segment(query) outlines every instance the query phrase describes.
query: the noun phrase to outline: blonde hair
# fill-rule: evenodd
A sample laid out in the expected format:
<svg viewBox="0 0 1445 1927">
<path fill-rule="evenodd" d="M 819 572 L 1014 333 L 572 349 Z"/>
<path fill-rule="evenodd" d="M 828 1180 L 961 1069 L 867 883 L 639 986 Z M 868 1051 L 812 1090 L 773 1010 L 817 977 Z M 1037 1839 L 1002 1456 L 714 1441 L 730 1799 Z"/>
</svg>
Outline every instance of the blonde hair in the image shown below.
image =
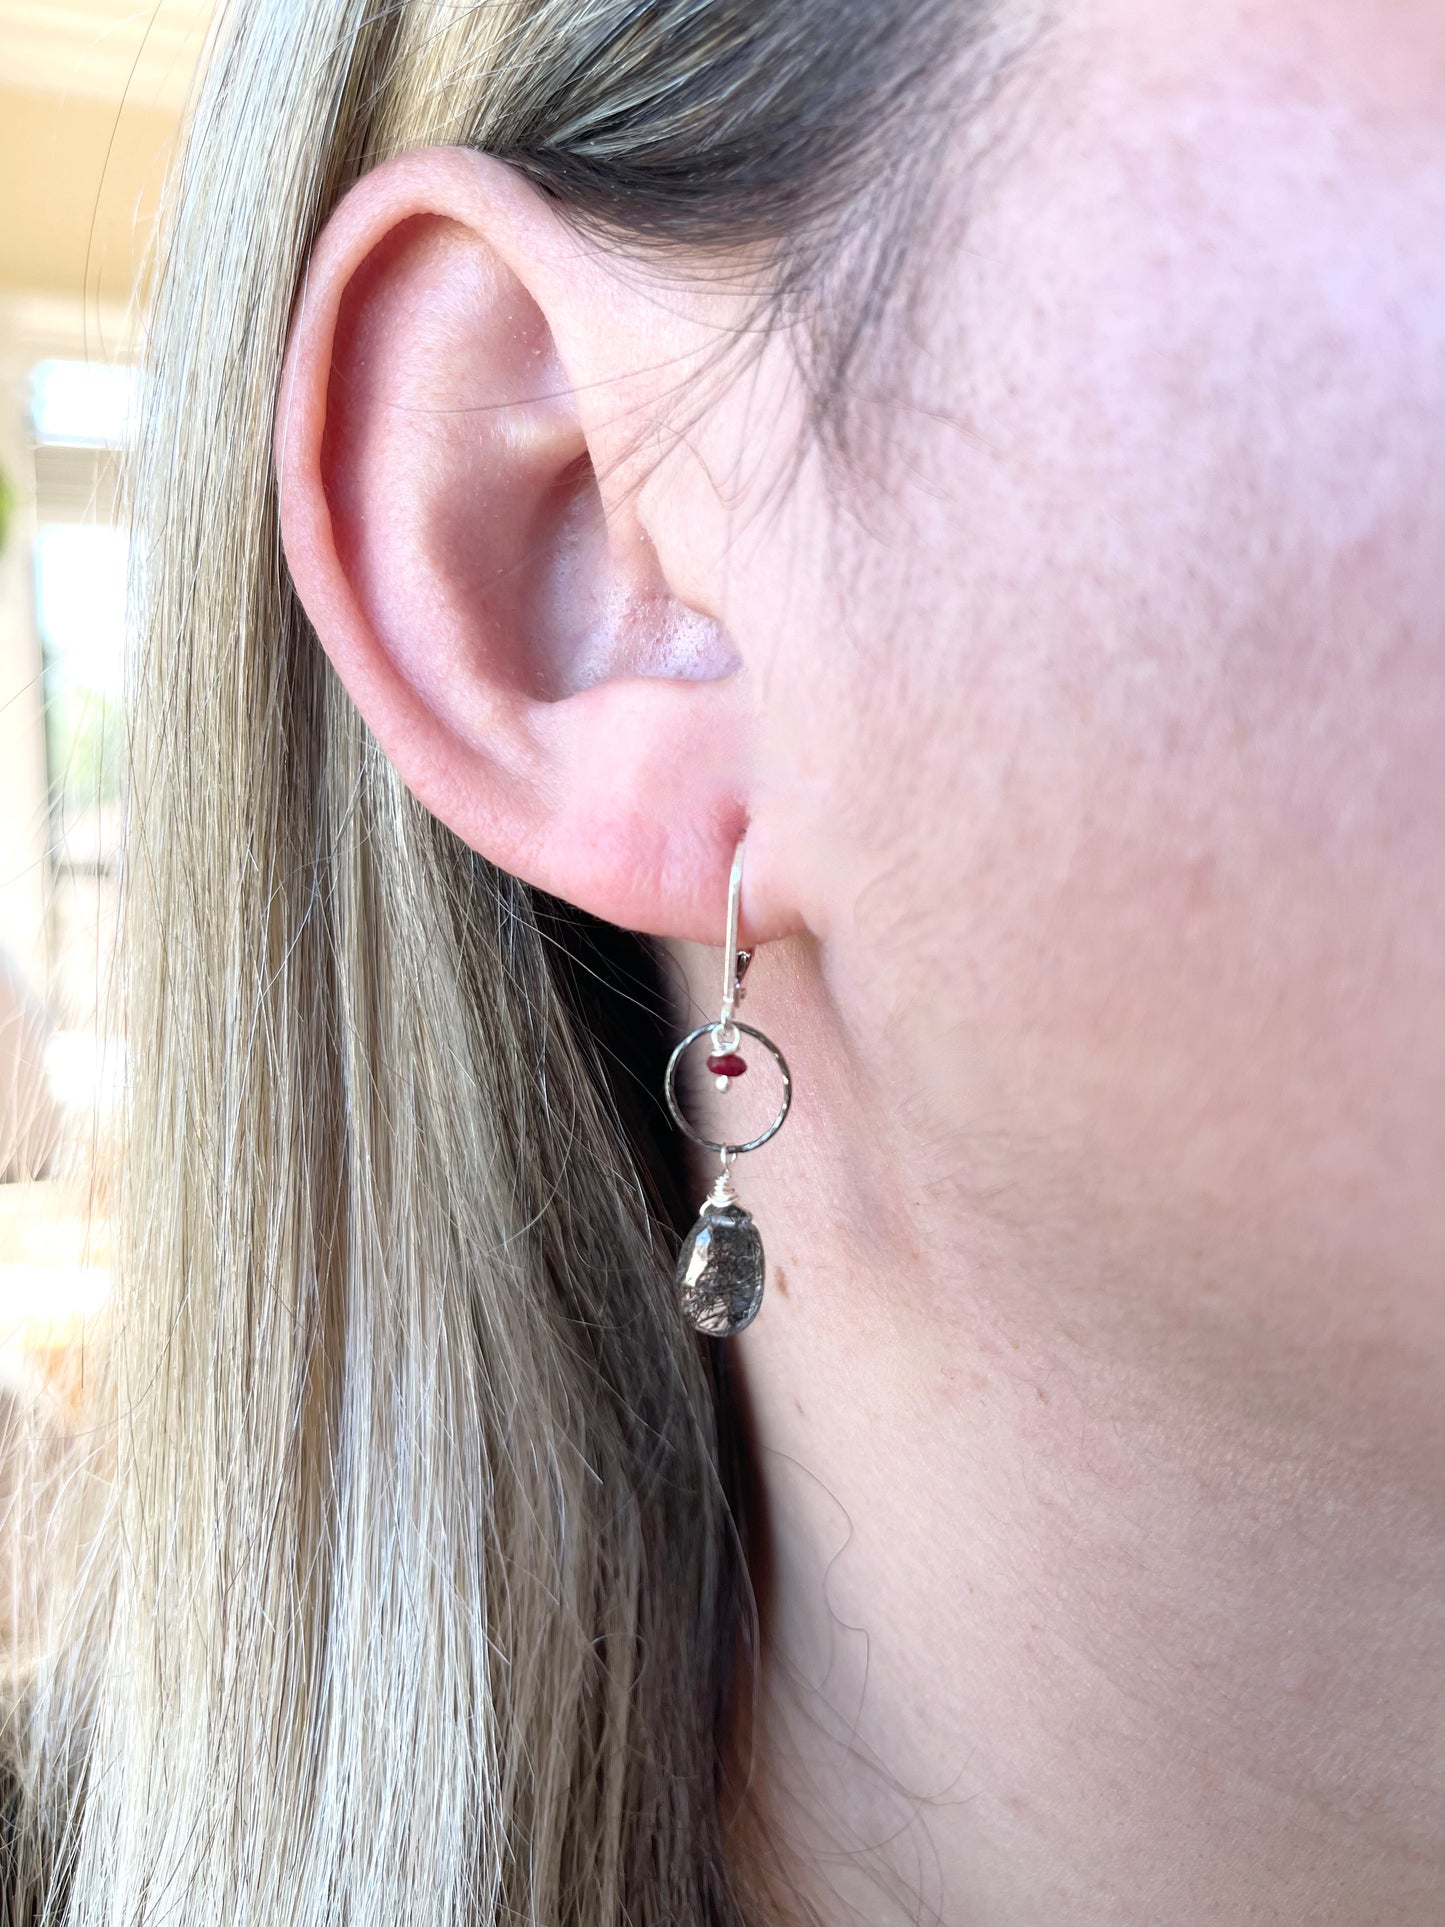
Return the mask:
<svg viewBox="0 0 1445 1927">
<path fill-rule="evenodd" d="M 281 559 L 271 458 L 272 408 L 291 308 L 319 225 L 367 166 L 416 144 L 466 142 L 503 154 L 583 219 L 639 244 L 771 244 L 777 291 L 818 298 L 837 215 L 879 186 L 889 128 L 925 85 L 966 8 L 915 0 L 387 0 L 236 0 L 215 46 L 176 180 L 152 335 L 149 413 L 136 482 L 138 646 L 127 868 L 131 1105 L 122 1193 L 126 1246 L 103 1443 L 103 1518 L 76 1537 L 71 1582 L 56 1586 L 13 1717 L 4 1849 L 7 1920 L 102 1927 L 166 1921 L 676 1927 L 757 1917 L 726 1857 L 728 1699 L 750 1626 L 738 1544 L 736 1434 L 720 1361 L 683 1331 L 671 1299 L 670 1167 L 637 1094 L 659 1060 L 645 947 L 589 928 L 487 865 L 424 815 L 370 742 L 305 624 Z M 834 331 L 833 378 L 858 338 L 862 294 Z"/>
</svg>

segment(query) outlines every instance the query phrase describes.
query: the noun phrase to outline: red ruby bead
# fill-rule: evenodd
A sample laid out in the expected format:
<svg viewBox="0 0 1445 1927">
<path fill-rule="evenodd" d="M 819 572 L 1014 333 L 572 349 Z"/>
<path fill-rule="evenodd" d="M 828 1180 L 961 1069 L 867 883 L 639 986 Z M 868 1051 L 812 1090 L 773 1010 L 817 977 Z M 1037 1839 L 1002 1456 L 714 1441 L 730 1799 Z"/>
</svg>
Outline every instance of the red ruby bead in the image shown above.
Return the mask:
<svg viewBox="0 0 1445 1927">
<path fill-rule="evenodd" d="M 707 1070 L 714 1075 L 732 1078 L 743 1075 L 747 1069 L 746 1061 L 734 1051 L 725 1054 L 709 1056 L 706 1061 Z"/>
</svg>

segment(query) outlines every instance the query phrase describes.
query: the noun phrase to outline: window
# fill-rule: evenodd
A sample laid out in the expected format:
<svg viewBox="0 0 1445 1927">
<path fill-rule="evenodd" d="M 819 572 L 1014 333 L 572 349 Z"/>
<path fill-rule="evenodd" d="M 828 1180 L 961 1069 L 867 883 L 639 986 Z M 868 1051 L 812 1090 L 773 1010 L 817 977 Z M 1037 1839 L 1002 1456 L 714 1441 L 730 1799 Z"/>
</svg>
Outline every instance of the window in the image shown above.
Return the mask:
<svg viewBox="0 0 1445 1927">
<path fill-rule="evenodd" d="M 123 1060 L 117 1029 L 111 967 L 118 910 L 122 709 L 129 539 L 118 519 L 116 467 L 134 415 L 137 379 L 130 367 L 53 354 L 12 362 L 11 397 L 28 432 L 5 453 L 12 510 L 4 560 L 11 592 L 0 606 L 0 663 L 11 713 L 0 786 L 8 892 L 0 925 L 0 1132 L 0 1313 L 0 1381 L 38 1378 L 69 1400 L 79 1395 L 83 1326 L 104 1311 L 110 1280 L 108 1226 L 92 1211 L 88 1183 L 94 1148 L 120 1097 Z"/>
</svg>

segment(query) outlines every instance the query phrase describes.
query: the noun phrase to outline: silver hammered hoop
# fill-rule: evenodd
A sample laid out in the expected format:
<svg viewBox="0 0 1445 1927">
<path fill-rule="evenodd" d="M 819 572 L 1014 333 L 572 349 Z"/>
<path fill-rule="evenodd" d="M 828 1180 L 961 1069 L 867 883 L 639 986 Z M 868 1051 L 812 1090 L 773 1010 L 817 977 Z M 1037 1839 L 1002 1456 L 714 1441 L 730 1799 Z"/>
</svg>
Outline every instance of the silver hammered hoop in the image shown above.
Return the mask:
<svg viewBox="0 0 1445 1927">
<path fill-rule="evenodd" d="M 791 1075 L 786 1060 L 777 1045 L 765 1034 L 753 1027 L 734 1018 L 730 1021 L 738 1031 L 756 1040 L 774 1059 L 782 1080 L 782 1101 L 776 1116 L 763 1132 L 746 1142 L 730 1143 L 710 1140 L 697 1131 L 685 1116 L 678 1102 L 676 1090 L 676 1076 L 682 1057 L 692 1045 L 719 1028 L 714 1020 L 695 1028 L 677 1044 L 668 1062 L 665 1081 L 665 1095 L 669 1111 L 676 1124 L 689 1138 L 703 1148 L 728 1158 L 756 1150 L 776 1136 L 787 1118 L 792 1099 Z"/>
</svg>

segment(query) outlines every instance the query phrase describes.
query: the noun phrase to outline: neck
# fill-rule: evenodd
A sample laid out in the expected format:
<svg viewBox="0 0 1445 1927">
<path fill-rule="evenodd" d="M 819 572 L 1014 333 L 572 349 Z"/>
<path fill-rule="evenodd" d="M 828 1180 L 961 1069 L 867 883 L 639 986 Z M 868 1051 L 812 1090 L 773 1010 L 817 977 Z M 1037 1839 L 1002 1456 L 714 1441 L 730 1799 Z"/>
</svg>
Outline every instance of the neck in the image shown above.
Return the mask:
<svg viewBox="0 0 1445 1927">
<path fill-rule="evenodd" d="M 1028 1167 L 959 1177 L 970 1120 L 944 1149 L 907 1129 L 908 1093 L 880 1091 L 845 1040 L 807 952 L 801 945 L 759 985 L 747 1015 L 808 1067 L 786 1134 L 734 1173 L 768 1247 L 768 1291 L 758 1322 L 732 1344 L 759 1484 L 760 1661 L 743 1724 L 750 1769 L 736 1849 L 780 1920 L 890 1924 L 936 1917 L 952 1927 L 1245 1921 L 1423 1923 L 1437 1919 L 1442 1880 L 1441 1528 L 1427 1478 L 1391 1447 L 1389 1430 L 1341 1425 L 1338 1373 L 1350 1363 L 1297 1348 L 1248 1309 L 1288 1281 L 1231 1274 L 1226 1305 L 1195 1242 L 1133 1238 L 1035 1200 Z M 712 998 L 715 953 L 681 958 L 700 1004 Z"/>
</svg>

